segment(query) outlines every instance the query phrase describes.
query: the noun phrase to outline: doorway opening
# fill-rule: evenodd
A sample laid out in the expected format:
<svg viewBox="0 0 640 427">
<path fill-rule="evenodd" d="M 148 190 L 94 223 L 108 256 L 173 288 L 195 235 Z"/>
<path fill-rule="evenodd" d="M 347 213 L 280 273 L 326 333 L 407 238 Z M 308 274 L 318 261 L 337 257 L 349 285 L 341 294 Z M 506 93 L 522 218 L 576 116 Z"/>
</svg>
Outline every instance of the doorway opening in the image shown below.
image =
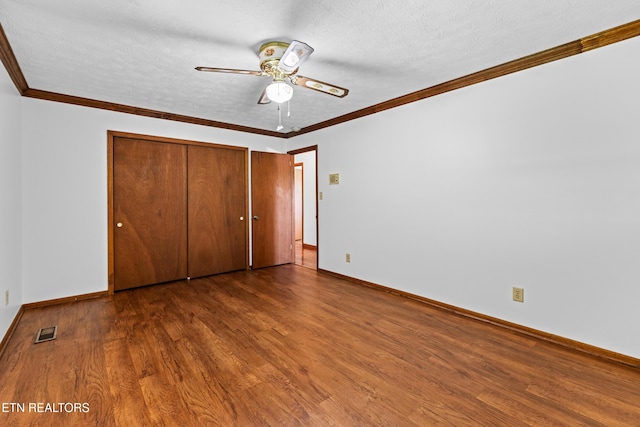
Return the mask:
<svg viewBox="0 0 640 427">
<path fill-rule="evenodd" d="M 318 232 L 317 183 L 317 145 L 293 151 L 288 152 L 294 156 L 294 215 L 295 243 L 294 264 L 313 269 L 318 269 Z"/>
</svg>

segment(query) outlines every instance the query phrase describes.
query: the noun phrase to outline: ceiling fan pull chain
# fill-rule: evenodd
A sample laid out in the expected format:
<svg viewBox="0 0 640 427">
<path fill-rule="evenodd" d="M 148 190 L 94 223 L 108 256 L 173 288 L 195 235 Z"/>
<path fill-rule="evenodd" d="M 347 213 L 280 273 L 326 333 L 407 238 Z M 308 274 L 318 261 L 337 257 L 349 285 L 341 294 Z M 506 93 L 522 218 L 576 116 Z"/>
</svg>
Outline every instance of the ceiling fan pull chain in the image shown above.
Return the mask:
<svg viewBox="0 0 640 427">
<path fill-rule="evenodd" d="M 282 130 L 283 128 L 281 118 L 281 108 L 279 103 L 277 108 L 278 110 L 278 121 L 279 119 L 278 125 L 276 129 L 278 131 Z"/>
</svg>

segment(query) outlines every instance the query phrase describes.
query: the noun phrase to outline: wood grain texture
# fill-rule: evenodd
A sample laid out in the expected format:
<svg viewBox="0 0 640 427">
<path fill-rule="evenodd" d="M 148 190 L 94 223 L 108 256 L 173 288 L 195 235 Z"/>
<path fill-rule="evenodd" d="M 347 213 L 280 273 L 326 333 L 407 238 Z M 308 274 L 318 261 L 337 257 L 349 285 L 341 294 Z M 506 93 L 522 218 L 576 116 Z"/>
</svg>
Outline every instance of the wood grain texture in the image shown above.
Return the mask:
<svg viewBox="0 0 640 427">
<path fill-rule="evenodd" d="M 315 246 L 304 244 L 300 241 L 296 241 L 294 245 L 295 259 L 295 264 L 304 267 L 313 269 L 317 269 L 317 247 Z"/>
<path fill-rule="evenodd" d="M 114 228 L 114 289 L 119 290 L 156 283 L 171 281 L 187 277 L 187 147 L 179 144 L 159 143 L 138 139 L 116 138 L 113 147 L 113 178 L 114 222 L 123 226 Z"/>
<path fill-rule="evenodd" d="M 391 288 L 367 281 L 355 278 L 323 269 L 318 269 L 321 273 L 326 274 L 355 283 L 382 291 L 391 293 L 421 302 L 457 315 L 463 316 L 468 318 L 504 328 L 528 336 L 564 347 L 573 351 L 581 352 L 640 369 L 640 359 L 601 348 L 542 331 L 530 328 L 501 319 L 448 304 L 432 299 Z"/>
<path fill-rule="evenodd" d="M 25 311 L 0 361 L 0 402 L 88 402 L 89 413 L 38 413 L 0 412 L 0 425 L 101 426 L 193 425 L 254 426 L 365 426 L 374 425 L 405 426 L 447 425 L 452 426 L 636 426 L 640 416 L 640 370 L 565 349 L 553 344 L 442 310 L 411 299 L 293 265 L 249 271 L 242 271 L 121 292 L 111 296 Z M 33 345 L 34 332 L 44 325 L 58 324 L 58 339 Z"/>
<path fill-rule="evenodd" d="M 1 23 L 0 24 L 0 60 L 6 69 L 18 92 L 23 95 L 28 90 L 28 85 L 26 80 L 18 63 L 12 48 L 9 43 Z"/>
<path fill-rule="evenodd" d="M 293 155 L 283 154 L 252 151 L 251 155 L 252 221 L 252 268 L 260 268 L 294 262 L 294 208 L 293 204 L 294 192 Z"/>
<path fill-rule="evenodd" d="M 8 343 L 12 336 L 24 312 L 24 304 L 19 309 L 0 342 L 0 356 L 1 358 L 8 344 Z"/>
<path fill-rule="evenodd" d="M 207 167 L 213 168 L 211 173 L 224 181 L 217 183 L 225 187 L 222 192 L 217 192 L 211 201 L 216 202 L 215 197 L 219 198 L 223 195 L 234 201 L 224 201 L 224 207 L 220 210 L 228 213 L 221 216 L 221 220 L 229 220 L 229 206 L 233 205 L 233 211 L 241 210 L 232 217 L 238 220 L 242 216 L 246 217 L 241 223 L 242 231 L 239 226 L 231 235 L 239 242 L 240 249 L 234 247 L 233 252 L 244 251 L 242 264 L 240 268 L 240 254 L 223 254 L 223 258 L 233 259 L 233 269 L 246 268 L 249 262 L 248 243 L 248 227 L 247 212 L 248 190 L 247 182 L 248 172 L 248 150 L 242 147 L 149 135 L 145 135 L 126 132 L 108 131 L 107 136 L 107 182 L 108 204 L 108 269 L 109 281 L 108 291 L 111 295 L 115 290 L 116 231 L 123 231 L 116 224 L 116 203 L 114 195 L 114 150 L 116 141 L 143 141 L 149 144 L 169 145 L 182 147 L 185 152 L 188 170 L 188 153 L 192 148 L 195 153 L 200 153 L 200 148 L 222 153 L 220 162 L 206 156 L 203 162 L 212 161 L 218 163 L 198 164 L 197 156 L 193 167 L 202 169 L 200 175 L 204 174 Z M 223 179 L 221 173 L 230 173 L 232 170 L 235 175 L 232 181 L 229 176 Z M 188 200 L 186 200 L 185 211 L 187 216 L 185 221 L 194 220 L 198 217 L 188 218 Z M 198 199 L 191 199 L 194 206 L 200 203 L 200 208 L 205 209 Z M 188 171 L 184 182 L 185 191 L 188 190 Z M 190 273 L 187 266 L 187 273 L 180 278 L 187 277 Z M 194 183 L 203 177 L 193 177 Z M 183 232 L 188 236 L 188 224 Z M 205 208 L 212 212 L 217 212 L 216 209 Z M 205 236 L 201 236 L 202 241 L 206 240 Z M 195 234 L 201 235 L 207 231 Z M 245 241 L 240 241 L 242 235 Z M 222 249 L 228 251 L 228 246 Z M 221 271 L 231 271 L 224 269 Z M 225 268 L 229 266 L 228 262 Z"/>
<path fill-rule="evenodd" d="M 102 297 L 107 295 L 109 293 L 106 291 L 100 291 L 96 292 L 66 297 L 46 300 L 23 304 L 22 308 L 27 310 L 36 308 L 49 306 L 62 304 L 66 303 L 75 302 L 82 300 L 97 298 Z"/>
<path fill-rule="evenodd" d="M 200 146 L 188 146 L 188 269 L 190 278 L 199 277 L 247 268 L 246 258 L 247 250 L 246 224 L 248 220 L 245 195 L 246 191 L 246 151 Z"/>
</svg>

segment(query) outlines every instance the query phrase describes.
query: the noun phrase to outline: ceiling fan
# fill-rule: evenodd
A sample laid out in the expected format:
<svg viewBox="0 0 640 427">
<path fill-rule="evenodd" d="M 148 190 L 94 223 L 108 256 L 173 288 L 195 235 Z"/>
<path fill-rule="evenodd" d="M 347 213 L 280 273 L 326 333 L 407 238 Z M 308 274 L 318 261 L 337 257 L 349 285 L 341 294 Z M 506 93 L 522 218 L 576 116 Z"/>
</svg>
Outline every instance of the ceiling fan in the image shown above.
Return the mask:
<svg viewBox="0 0 640 427">
<path fill-rule="evenodd" d="M 264 90 L 258 101 L 258 104 L 267 104 L 271 102 L 281 103 L 291 100 L 293 93 L 293 87 L 288 83 L 342 98 L 349 94 L 347 89 L 317 80 L 297 75 L 300 65 L 310 56 L 314 49 L 305 43 L 294 40 L 290 43 L 275 41 L 264 43 L 259 49 L 260 71 L 209 67 L 199 66 L 194 69 L 200 71 L 241 74 L 260 76 L 270 76 L 273 80 Z"/>
</svg>

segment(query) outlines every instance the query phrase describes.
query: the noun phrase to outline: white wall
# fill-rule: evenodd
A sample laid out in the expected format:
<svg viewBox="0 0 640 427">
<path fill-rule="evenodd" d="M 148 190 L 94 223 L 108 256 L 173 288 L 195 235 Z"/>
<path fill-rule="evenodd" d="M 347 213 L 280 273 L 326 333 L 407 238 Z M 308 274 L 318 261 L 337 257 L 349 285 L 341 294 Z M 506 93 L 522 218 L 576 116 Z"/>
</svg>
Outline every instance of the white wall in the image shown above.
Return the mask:
<svg viewBox="0 0 640 427">
<path fill-rule="evenodd" d="M 283 151 L 285 143 L 280 139 L 125 114 L 33 99 L 22 99 L 23 190 L 23 303 L 53 299 L 107 290 L 108 286 L 107 266 L 107 130 L 113 130 L 241 146 L 264 151 Z"/>
<path fill-rule="evenodd" d="M 288 149 L 318 144 L 319 148 L 319 190 L 325 193 L 319 204 L 320 268 L 373 282 L 635 357 L 640 357 L 640 140 L 639 99 L 640 91 L 640 37 L 586 53 L 289 140 Z M 513 285 L 525 288 L 525 303 L 510 300 Z M 329 186 L 326 177 L 340 172 L 341 185 Z M 351 253 L 351 263 L 344 262 L 346 252 Z"/>
<path fill-rule="evenodd" d="M 304 191 L 303 198 L 304 204 L 303 211 L 304 215 L 303 234 L 303 244 L 317 246 L 316 209 L 316 151 L 310 151 L 295 155 L 295 163 L 303 163 L 303 173 Z"/>
<path fill-rule="evenodd" d="M 6 74 L 0 72 L 0 198 L 0 279 L 11 295 L 11 305 L 1 309 L 0 332 L 6 330 L 19 304 L 107 290 L 106 133 L 108 129 L 236 145 L 273 152 L 319 144 L 319 189 L 326 196 L 319 204 L 321 268 L 374 282 L 636 357 L 640 357 L 640 313 L 636 302 L 640 296 L 640 197 L 640 146 L 636 140 L 640 130 L 637 118 L 640 68 L 640 37 L 591 52 L 422 101 L 286 141 L 271 138 L 18 97 Z M 512 285 L 526 288 L 524 305 L 510 300 Z M 327 175 L 339 171 L 342 184 L 328 187 Z M 346 251 L 352 254 L 351 264 L 343 262 Z"/>
<path fill-rule="evenodd" d="M 20 137 L 20 96 L 4 68 L 0 66 L 0 340 L 5 334 L 18 311 L 22 301 L 21 288 L 21 267 L 22 257 L 21 250 L 22 246 L 21 239 L 21 160 Z M 5 292 L 9 290 L 9 305 L 6 304 Z"/>
</svg>

